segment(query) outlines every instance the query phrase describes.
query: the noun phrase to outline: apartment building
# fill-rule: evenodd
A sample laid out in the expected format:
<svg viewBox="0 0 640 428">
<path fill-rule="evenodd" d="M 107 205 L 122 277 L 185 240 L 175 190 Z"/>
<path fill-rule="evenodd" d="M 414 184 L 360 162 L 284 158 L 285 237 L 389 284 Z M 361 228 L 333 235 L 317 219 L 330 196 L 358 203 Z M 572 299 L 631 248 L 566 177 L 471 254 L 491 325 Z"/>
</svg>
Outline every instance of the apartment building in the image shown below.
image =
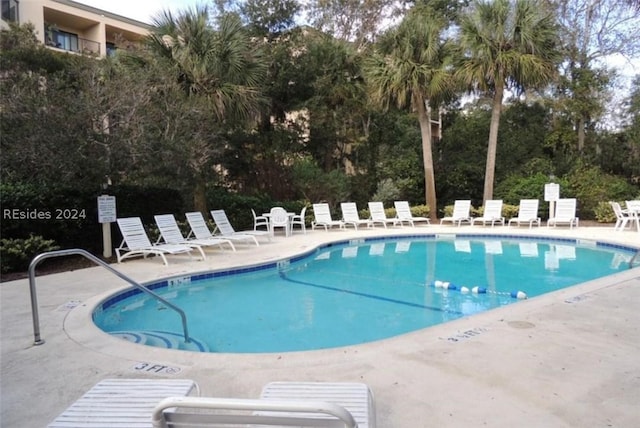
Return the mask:
<svg viewBox="0 0 640 428">
<path fill-rule="evenodd" d="M 1 0 L 2 25 L 4 29 L 10 21 L 24 24 L 29 22 L 34 25 L 37 38 L 51 49 L 74 53 L 94 55 L 102 57 L 112 54 L 116 49 L 125 47 L 130 43 L 136 43 L 148 34 L 150 26 L 148 24 L 69 0 Z"/>
</svg>

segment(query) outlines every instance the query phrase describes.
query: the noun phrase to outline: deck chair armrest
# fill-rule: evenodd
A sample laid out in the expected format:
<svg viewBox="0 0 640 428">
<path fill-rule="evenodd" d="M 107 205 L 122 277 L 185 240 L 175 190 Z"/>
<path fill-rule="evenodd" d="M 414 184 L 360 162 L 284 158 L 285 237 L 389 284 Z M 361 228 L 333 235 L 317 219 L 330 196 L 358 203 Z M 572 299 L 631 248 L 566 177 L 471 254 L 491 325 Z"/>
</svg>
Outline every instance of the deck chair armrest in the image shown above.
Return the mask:
<svg viewBox="0 0 640 428">
<path fill-rule="evenodd" d="M 152 428 L 167 428 L 166 421 L 172 419 L 192 422 L 197 421 L 201 424 L 220 422 L 228 423 L 232 421 L 239 424 L 272 424 L 276 422 L 283 425 L 289 415 L 293 422 L 302 418 L 306 418 L 310 414 L 332 416 L 340 421 L 344 427 L 357 428 L 357 424 L 352 414 L 347 410 L 339 405 L 323 401 L 299 400 L 248 399 L 203 397 L 168 397 L 160 402 L 152 412 Z M 181 409 L 191 409 L 212 410 L 209 414 L 198 412 L 182 412 Z M 172 412 L 164 413 L 170 409 L 176 409 Z M 227 413 L 212 412 L 221 411 L 227 411 Z M 245 413 L 233 414 L 234 411 Z M 256 412 L 269 412 L 262 414 Z M 246 413 L 248 411 L 253 412 L 252 414 Z"/>
</svg>

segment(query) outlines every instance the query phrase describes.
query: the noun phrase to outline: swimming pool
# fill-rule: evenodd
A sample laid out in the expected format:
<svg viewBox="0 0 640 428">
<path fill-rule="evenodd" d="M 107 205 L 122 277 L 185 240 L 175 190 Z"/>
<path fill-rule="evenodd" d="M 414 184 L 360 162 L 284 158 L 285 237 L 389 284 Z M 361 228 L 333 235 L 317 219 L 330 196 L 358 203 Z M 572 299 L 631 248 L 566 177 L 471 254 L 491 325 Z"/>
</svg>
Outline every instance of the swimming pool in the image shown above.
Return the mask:
<svg viewBox="0 0 640 428">
<path fill-rule="evenodd" d="M 430 235 L 345 241 L 327 245 L 299 257 L 249 268 L 174 278 L 149 284 L 150 288 L 186 311 L 193 342 L 184 344 L 179 316 L 155 300 L 134 289 L 111 297 L 99 305 L 93 315 L 94 321 L 104 331 L 131 341 L 155 346 L 210 352 L 281 352 L 328 348 L 357 344 L 395 336 L 516 302 L 518 294 L 532 297 L 626 269 L 635 249 L 570 239 L 522 239 L 513 237 L 447 236 Z"/>
</svg>

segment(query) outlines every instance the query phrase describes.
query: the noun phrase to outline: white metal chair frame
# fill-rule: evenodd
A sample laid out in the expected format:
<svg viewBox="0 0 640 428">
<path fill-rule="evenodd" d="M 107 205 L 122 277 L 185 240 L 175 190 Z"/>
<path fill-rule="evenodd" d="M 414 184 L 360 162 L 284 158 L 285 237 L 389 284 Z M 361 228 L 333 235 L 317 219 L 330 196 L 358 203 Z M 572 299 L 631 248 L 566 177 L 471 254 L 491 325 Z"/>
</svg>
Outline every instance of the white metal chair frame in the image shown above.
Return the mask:
<svg viewBox="0 0 640 428">
<path fill-rule="evenodd" d="M 292 216 L 290 220 L 291 224 L 291 233 L 293 233 L 293 230 L 295 225 L 299 225 L 304 234 L 306 234 L 306 214 L 307 206 L 303 207 L 300 213 L 293 216 Z"/>
<path fill-rule="evenodd" d="M 254 222 L 254 231 L 258 230 L 258 227 L 264 226 L 268 231 L 269 229 L 269 219 L 266 217 L 262 215 L 257 215 L 254 209 L 253 208 L 251 209 L 252 213 Z"/>
</svg>

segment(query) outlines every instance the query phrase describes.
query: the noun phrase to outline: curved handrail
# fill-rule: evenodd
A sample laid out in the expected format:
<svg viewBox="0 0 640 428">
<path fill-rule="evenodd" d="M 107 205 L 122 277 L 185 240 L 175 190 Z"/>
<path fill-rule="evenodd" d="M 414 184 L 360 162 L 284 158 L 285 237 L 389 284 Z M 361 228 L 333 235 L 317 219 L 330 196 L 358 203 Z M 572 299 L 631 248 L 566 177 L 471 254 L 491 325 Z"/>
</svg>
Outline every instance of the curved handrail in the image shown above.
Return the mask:
<svg viewBox="0 0 640 428">
<path fill-rule="evenodd" d="M 180 314 L 182 321 L 185 343 L 191 342 L 188 332 L 186 315 L 184 311 L 165 299 L 112 267 L 92 254 L 83 249 L 67 249 L 65 250 L 59 250 L 42 253 L 33 258 L 29 266 L 29 284 L 30 288 L 34 335 L 34 345 L 40 345 L 45 343 L 40 334 L 39 320 L 35 280 L 35 267 L 42 261 L 48 258 L 71 255 L 81 255 L 106 269 L 120 278 L 137 288 L 153 297 Z"/>
</svg>

